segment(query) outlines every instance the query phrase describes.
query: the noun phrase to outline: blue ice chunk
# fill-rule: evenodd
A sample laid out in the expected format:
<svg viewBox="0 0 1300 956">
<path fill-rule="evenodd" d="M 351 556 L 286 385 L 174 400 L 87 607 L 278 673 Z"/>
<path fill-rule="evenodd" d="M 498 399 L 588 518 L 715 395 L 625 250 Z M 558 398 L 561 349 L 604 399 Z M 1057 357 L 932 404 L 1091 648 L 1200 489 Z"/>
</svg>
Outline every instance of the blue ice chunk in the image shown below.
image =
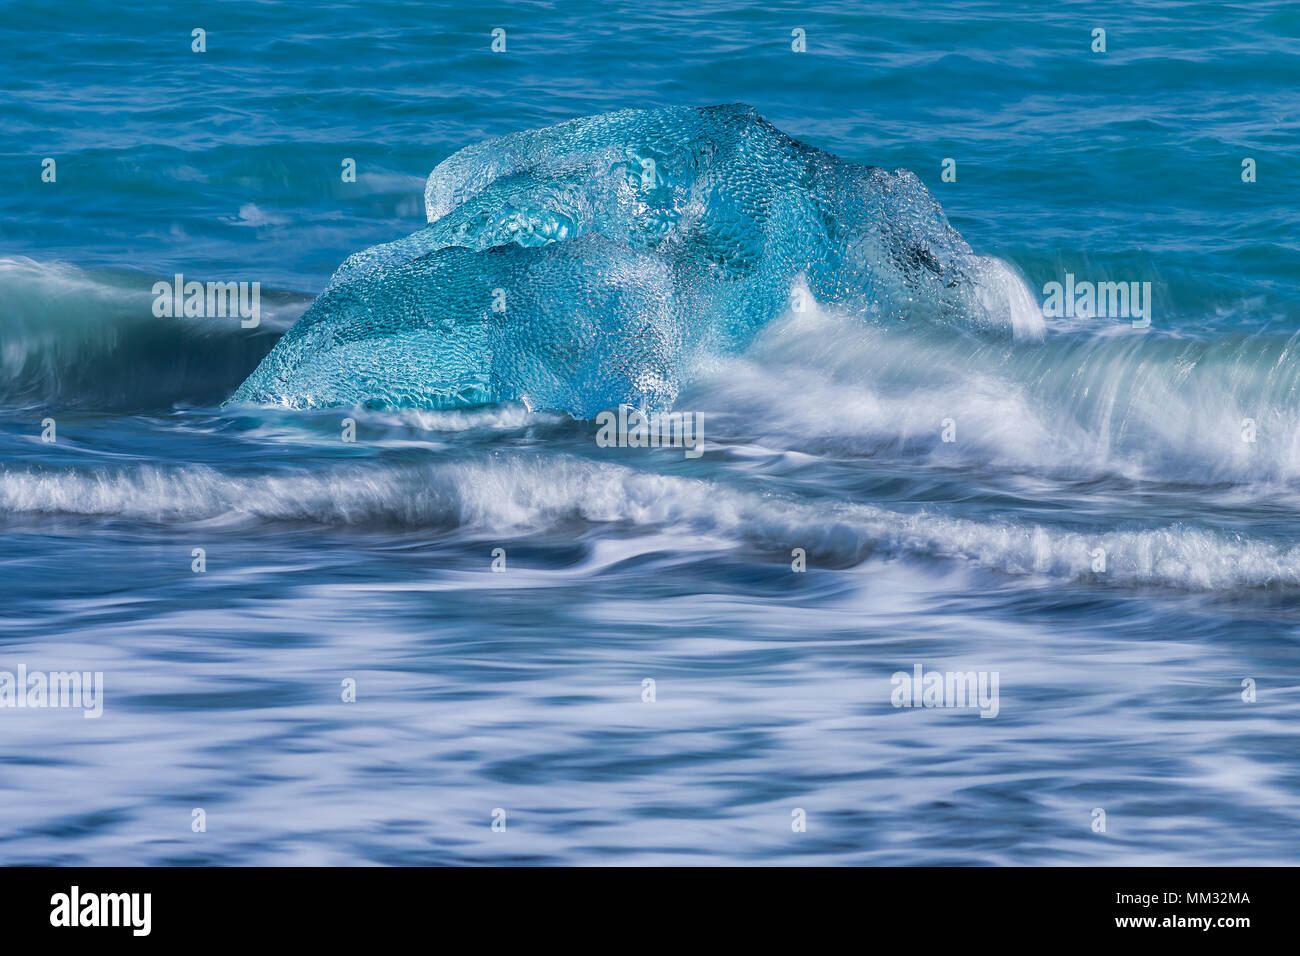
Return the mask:
<svg viewBox="0 0 1300 956">
<path fill-rule="evenodd" d="M 425 198 L 429 224 L 410 236 L 354 254 L 343 263 L 319 298 L 234 394 L 231 401 L 307 407 L 342 405 L 431 408 L 514 400 L 587 418 L 619 403 L 664 410 L 710 357 L 742 350 L 760 327 L 790 307 L 791 288 L 801 276 L 813 298 L 878 322 L 952 322 L 981 328 L 1007 325 L 978 287 L 980 263 L 914 173 L 851 164 L 784 135 L 746 105 L 618 111 L 462 148 L 429 175 Z"/>
</svg>

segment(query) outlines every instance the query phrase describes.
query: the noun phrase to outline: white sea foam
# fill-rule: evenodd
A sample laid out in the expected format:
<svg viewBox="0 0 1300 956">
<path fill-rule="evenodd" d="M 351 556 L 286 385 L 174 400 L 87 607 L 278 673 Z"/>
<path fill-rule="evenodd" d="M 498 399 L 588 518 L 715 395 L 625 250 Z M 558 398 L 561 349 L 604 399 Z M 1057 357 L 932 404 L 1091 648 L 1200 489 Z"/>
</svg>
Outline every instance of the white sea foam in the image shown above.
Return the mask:
<svg viewBox="0 0 1300 956">
<path fill-rule="evenodd" d="M 322 471 L 254 478 L 227 474 L 208 467 L 129 466 L 108 471 L 0 470 L 0 510 L 9 515 L 59 514 L 122 517 L 146 521 L 243 522 L 275 520 L 454 528 L 463 534 L 500 538 L 542 532 L 573 522 L 614 523 L 721 539 L 737 547 L 787 554 L 795 547 L 805 548 L 811 565 L 847 566 L 873 556 L 942 558 L 1008 574 L 1212 590 L 1271 585 L 1300 586 L 1300 547 L 1173 524 L 1154 528 L 1092 533 L 1039 523 L 949 516 L 936 509 L 901 511 L 844 501 L 811 501 L 763 494 L 718 482 L 643 472 L 620 465 L 576 458 L 517 455 L 483 461 L 394 466 L 348 465 Z M 1099 551 L 1104 555 L 1105 571 L 1095 571 Z"/>
<path fill-rule="evenodd" d="M 866 328 L 859 318 L 816 307 L 786 314 L 763 330 L 744 357 L 717 361 L 678 403 L 713 415 L 713 437 L 787 451 L 866 457 L 942 467 L 980 467 L 1071 480 L 1118 475 L 1129 479 L 1196 484 L 1243 483 L 1271 493 L 1270 485 L 1300 480 L 1300 410 L 1292 397 L 1300 391 L 1300 365 L 1294 361 L 1295 338 L 1237 336 L 1213 344 L 1136 334 L 1125 336 L 1050 336 L 1043 342 L 999 343 L 945 329 Z M 952 420 L 951 442 L 944 442 L 944 420 Z"/>
</svg>

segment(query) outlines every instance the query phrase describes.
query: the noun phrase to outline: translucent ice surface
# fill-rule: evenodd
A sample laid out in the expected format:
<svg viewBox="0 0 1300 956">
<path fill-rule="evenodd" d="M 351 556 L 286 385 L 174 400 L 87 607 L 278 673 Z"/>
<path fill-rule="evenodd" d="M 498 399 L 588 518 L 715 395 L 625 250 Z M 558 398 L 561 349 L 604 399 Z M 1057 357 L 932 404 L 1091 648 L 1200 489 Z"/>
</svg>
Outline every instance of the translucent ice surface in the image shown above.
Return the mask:
<svg viewBox="0 0 1300 956">
<path fill-rule="evenodd" d="M 847 163 L 786 136 L 744 104 L 718 107 L 620 111 L 511 135 L 462 149 L 432 170 L 424 195 L 429 224 L 408 237 L 356 253 L 343 263 L 324 292 L 232 397 L 232 401 L 295 406 L 443 407 L 512 400 L 585 418 L 621 402 L 656 410 L 671 407 L 682 385 L 705 372 L 711 358 L 743 350 L 760 327 L 787 310 L 828 304 L 873 323 L 952 324 L 979 331 L 1033 336 L 1042 324 L 1018 278 L 999 262 L 975 256 L 915 174 Z"/>
</svg>

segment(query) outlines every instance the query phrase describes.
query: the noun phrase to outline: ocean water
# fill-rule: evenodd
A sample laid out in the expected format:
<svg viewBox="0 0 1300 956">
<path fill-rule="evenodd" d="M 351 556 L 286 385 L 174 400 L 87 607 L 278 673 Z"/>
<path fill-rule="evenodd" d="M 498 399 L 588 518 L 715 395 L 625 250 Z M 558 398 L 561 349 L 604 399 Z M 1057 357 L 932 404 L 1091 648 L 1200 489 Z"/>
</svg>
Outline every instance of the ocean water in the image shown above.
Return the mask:
<svg viewBox="0 0 1300 956">
<path fill-rule="evenodd" d="M 627 3 L 15 4 L 0 5 L 0 171 L 0 706 L 5 672 L 102 672 L 102 710 L 0 707 L 0 864 L 1283 864 L 1300 858 L 1300 225 L 1294 165 L 1300 150 L 1300 6 L 1292 3 L 703 3 L 680 6 Z M 741 104 L 790 137 L 853 165 L 912 170 L 975 256 L 1000 263 L 985 307 L 1007 322 L 922 321 L 848 305 L 797 276 L 803 307 L 775 309 L 742 344 L 699 355 L 669 403 L 703 417 L 703 450 L 599 446 L 592 420 L 513 395 L 486 404 L 227 402 L 353 253 L 421 230 L 429 172 L 464 146 L 616 110 Z M 260 282 L 260 325 L 228 317 L 155 317 L 154 283 L 186 280 Z M 894 675 L 915 670 L 996 675 L 995 707 L 898 707 Z M 1050 315 L 1048 284 L 1149 282 L 1149 326 L 1125 316 Z M 657 277 L 622 261 L 595 278 L 637 292 Z M 871 220 L 896 236 L 902 212 Z"/>
</svg>

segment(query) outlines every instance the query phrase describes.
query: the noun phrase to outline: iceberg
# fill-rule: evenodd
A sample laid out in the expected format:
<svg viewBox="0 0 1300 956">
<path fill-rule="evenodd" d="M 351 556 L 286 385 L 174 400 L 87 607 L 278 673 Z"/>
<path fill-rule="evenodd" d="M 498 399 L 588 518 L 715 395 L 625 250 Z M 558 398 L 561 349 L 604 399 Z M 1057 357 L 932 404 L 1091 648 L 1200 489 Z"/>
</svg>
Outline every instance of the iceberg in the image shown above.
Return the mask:
<svg viewBox="0 0 1300 956">
<path fill-rule="evenodd" d="M 305 408 L 336 406 L 441 408 L 510 401 L 585 418 L 623 404 L 649 411 L 670 409 L 681 390 L 717 357 L 742 351 L 764 324 L 808 298 L 878 323 L 949 324 L 970 330 L 1018 335 L 1041 333 L 1041 320 L 1018 279 L 1000 264 L 972 253 L 915 173 L 852 164 L 786 136 L 746 105 L 617 111 L 468 146 L 440 163 L 428 177 L 425 196 L 428 224 L 408 237 L 355 253 L 341 265 L 322 293 L 229 400 Z"/>
</svg>

